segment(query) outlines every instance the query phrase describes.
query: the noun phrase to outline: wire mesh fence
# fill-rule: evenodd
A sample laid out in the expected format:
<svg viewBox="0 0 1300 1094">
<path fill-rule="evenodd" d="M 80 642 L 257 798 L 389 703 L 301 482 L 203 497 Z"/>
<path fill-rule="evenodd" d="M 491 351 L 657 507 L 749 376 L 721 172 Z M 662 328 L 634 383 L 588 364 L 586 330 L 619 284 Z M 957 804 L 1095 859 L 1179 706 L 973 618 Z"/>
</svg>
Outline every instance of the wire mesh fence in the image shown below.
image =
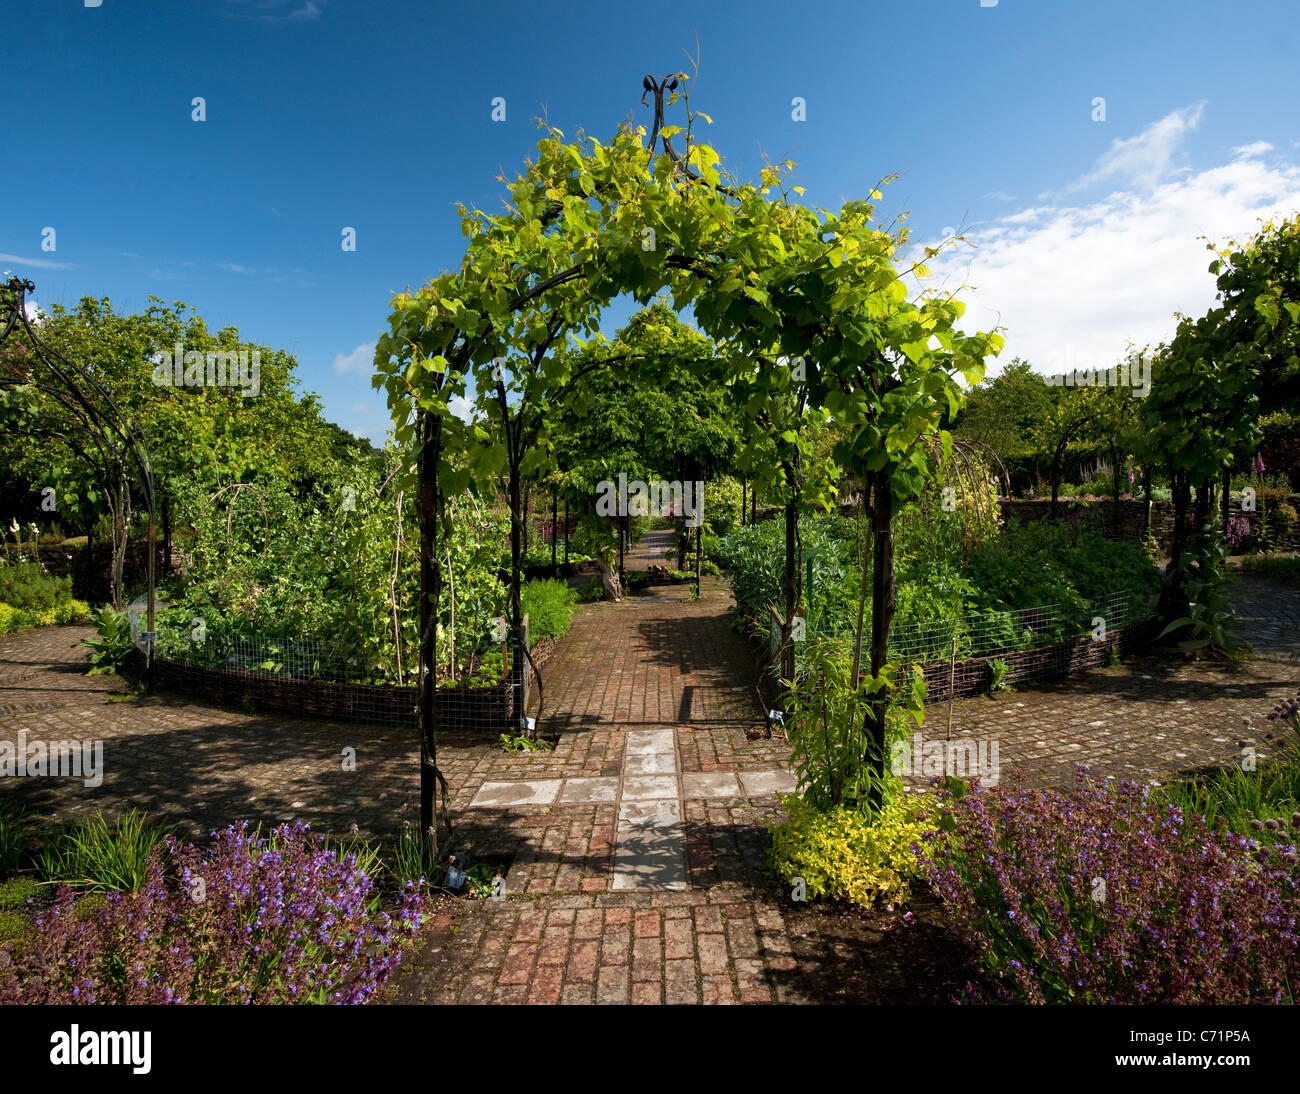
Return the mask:
<svg viewBox="0 0 1300 1094">
<path fill-rule="evenodd" d="M 379 673 L 341 640 L 212 631 L 201 618 L 180 622 L 157 619 L 152 640 L 155 668 L 162 681 L 197 696 L 223 702 L 242 702 L 289 712 L 382 725 L 418 725 L 417 664 L 404 665 L 401 683 Z M 479 677 L 440 682 L 436 698 L 439 729 L 497 733 L 511 728 L 515 686 L 509 668 L 519 646 L 501 620 L 502 644 L 489 657 L 493 670 Z M 144 597 L 129 605 L 128 614 L 133 641 L 143 654 L 149 647 Z M 529 696 L 536 688 L 535 671 L 524 656 L 521 709 L 527 709 Z M 525 616 L 523 642 L 528 643 L 528 624 Z"/>
<path fill-rule="evenodd" d="M 896 626 L 890 630 L 889 656 L 905 664 L 928 663 L 986 657 L 1001 653 L 1027 651 L 1089 634 L 1103 641 L 1106 632 L 1151 618 L 1155 612 L 1150 594 L 1121 590 L 1100 597 L 1089 606 L 1057 604 L 1005 611 L 976 613 L 927 623 Z"/>
<path fill-rule="evenodd" d="M 973 613 L 925 623 L 896 625 L 890 629 L 888 658 L 905 666 L 923 665 L 932 699 L 955 691 L 964 694 L 982 689 L 988 669 L 985 659 L 1000 658 L 1010 662 L 1008 679 L 1020 684 L 1056 678 L 1102 662 L 1102 656 L 1118 641 L 1127 652 L 1136 640 L 1133 626 L 1155 618 L 1155 597 L 1148 593 L 1120 589 L 1089 602 L 1062 603 L 1002 611 Z M 780 616 L 772 609 L 767 622 L 766 647 L 769 685 L 780 691 L 782 629 Z M 800 663 L 799 644 L 802 639 L 817 640 L 817 628 L 808 626 L 806 634 L 796 619 L 796 672 Z"/>
</svg>

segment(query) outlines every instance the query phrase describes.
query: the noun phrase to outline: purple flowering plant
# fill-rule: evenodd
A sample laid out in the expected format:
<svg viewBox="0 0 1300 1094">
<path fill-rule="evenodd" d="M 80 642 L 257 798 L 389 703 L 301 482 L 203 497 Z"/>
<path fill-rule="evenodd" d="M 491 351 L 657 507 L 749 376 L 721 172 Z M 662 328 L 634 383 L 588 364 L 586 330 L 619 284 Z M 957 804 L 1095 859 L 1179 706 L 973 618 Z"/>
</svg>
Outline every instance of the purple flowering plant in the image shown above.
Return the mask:
<svg viewBox="0 0 1300 1094">
<path fill-rule="evenodd" d="M 1217 827 L 1158 799 L 1146 785 L 1095 781 L 1081 773 L 1079 787 L 1070 794 L 1053 790 L 991 791 L 969 794 L 945 808 L 945 820 L 920 859 L 932 890 L 945 905 L 947 917 L 974 953 L 975 974 L 965 988 L 969 1000 L 1026 1003 L 1185 1003 L 1230 1004 L 1294 1002 L 1294 986 L 1300 983 L 1300 909 L 1295 842 L 1265 844 Z"/>
<path fill-rule="evenodd" d="M 355 855 L 337 853 L 303 824 L 282 825 L 265 837 L 243 822 L 216 833 L 207 852 L 169 836 L 151 855 L 144 885 L 134 892 L 112 891 L 97 911 L 78 909 L 71 888 L 61 888 L 52 907 L 36 920 L 36 936 L 24 950 L 0 954 L 0 1003 L 52 1004 L 297 1003 L 353 1004 L 366 1002 L 387 980 L 400 962 L 400 946 L 422 923 L 422 891 L 414 882 L 405 885 L 395 917 L 381 911 L 372 879 L 359 866 Z"/>
<path fill-rule="evenodd" d="M 1231 553 L 1238 553 L 1242 545 L 1251 533 L 1251 525 L 1249 520 L 1240 514 L 1232 514 L 1229 518 L 1227 526 L 1227 538 Z"/>
</svg>

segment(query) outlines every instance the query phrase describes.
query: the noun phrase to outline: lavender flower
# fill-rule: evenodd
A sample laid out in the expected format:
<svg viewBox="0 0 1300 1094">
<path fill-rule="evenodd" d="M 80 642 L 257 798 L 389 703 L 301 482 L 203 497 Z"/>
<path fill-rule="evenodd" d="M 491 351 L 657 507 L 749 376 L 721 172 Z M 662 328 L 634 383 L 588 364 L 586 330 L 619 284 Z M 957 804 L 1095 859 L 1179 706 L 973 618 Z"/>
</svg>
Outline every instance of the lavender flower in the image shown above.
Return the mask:
<svg viewBox="0 0 1300 1094">
<path fill-rule="evenodd" d="M 0 980 L 0 1003 L 46 1004 L 99 1002 L 112 1004 L 366 1002 L 386 981 L 400 961 L 400 944 L 412 935 L 422 920 L 422 894 L 413 884 L 405 887 L 397 918 L 371 914 L 373 883 L 350 856 L 340 857 L 302 824 L 280 826 L 267 837 L 251 834 L 243 823 L 215 833 L 207 853 L 171 837 L 152 854 L 144 886 L 135 893 L 111 892 L 99 914 L 79 917 L 74 910 L 72 891 L 64 886 L 51 909 L 37 920 L 37 937 L 24 953 L 12 956 L 15 975 Z"/>
<path fill-rule="evenodd" d="M 1300 907 L 1294 846 L 1255 862 L 1256 844 L 1152 797 L 1149 787 L 1129 783 L 1105 784 L 1083 778 L 1075 792 L 997 790 L 972 794 L 950 807 L 952 833 L 937 830 L 922 863 L 933 891 L 946 906 L 950 923 L 971 947 L 977 974 L 967 989 L 968 998 L 1016 1002 L 1171 1003 L 1233 1004 L 1286 1001 L 1300 978 Z"/>
</svg>

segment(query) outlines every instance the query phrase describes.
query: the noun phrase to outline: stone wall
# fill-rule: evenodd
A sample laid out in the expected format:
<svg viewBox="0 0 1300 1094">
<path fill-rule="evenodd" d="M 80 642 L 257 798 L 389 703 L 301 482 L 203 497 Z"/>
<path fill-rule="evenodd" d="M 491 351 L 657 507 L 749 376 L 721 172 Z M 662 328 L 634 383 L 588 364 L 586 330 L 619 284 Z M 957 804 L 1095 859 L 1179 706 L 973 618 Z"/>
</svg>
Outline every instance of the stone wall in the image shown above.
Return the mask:
<svg viewBox="0 0 1300 1094">
<path fill-rule="evenodd" d="M 1087 502 L 1059 499 L 1058 516 L 1062 519 L 1076 521 L 1085 527 L 1094 527 L 1109 537 L 1131 542 L 1141 542 L 1145 535 L 1144 515 L 1145 507 L 1143 500 L 1120 500 L 1118 508 L 1118 531 L 1116 525 L 1116 504 L 1110 500 Z M 1014 519 L 1024 523 L 1047 519 L 1051 509 L 1050 500 L 1001 499 L 1000 504 L 1004 522 Z M 1168 551 L 1172 540 L 1174 521 L 1174 509 L 1171 502 L 1154 501 L 1151 507 L 1151 532 L 1163 550 Z M 1240 498 L 1231 500 L 1231 514 L 1246 518 L 1254 529 L 1262 517 L 1262 508 L 1249 512 L 1242 512 Z M 1289 535 L 1281 537 L 1276 549 L 1295 549 L 1300 543 L 1300 522 Z M 1300 513 L 1300 496 L 1292 496 L 1288 502 Z"/>
</svg>

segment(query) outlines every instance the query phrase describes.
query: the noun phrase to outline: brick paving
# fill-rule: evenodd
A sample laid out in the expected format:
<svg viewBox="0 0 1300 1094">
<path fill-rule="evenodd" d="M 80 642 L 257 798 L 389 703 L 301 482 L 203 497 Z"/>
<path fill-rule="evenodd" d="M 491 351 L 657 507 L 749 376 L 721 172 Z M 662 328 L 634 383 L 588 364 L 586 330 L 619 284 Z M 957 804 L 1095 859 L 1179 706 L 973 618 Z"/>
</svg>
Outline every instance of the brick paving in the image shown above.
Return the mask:
<svg viewBox="0 0 1300 1094">
<path fill-rule="evenodd" d="M 864 923 L 832 909 L 793 904 L 763 871 L 767 825 L 781 813 L 774 780 L 789 766 L 788 744 L 764 736 L 749 650 L 730 626 L 730 594 L 723 581 L 705 578 L 702 600 L 691 602 L 687 586 L 660 587 L 622 603 L 586 605 L 545 669 L 546 702 L 539 729 L 560 739 L 554 752 L 506 754 L 488 740 L 449 736 L 440 742 L 439 763 L 447 777 L 458 839 L 474 860 L 495 863 L 506 872 L 506 900 L 458 901 L 430 925 L 391 993 L 404 1002 L 592 1002 L 915 1001 L 942 930 L 890 915 Z M 0 793 L 15 793 L 40 815 L 58 821 L 138 807 L 192 835 L 236 819 L 301 818 L 324 830 L 386 834 L 416 815 L 416 744 L 410 731 L 320 722 L 200 706 L 177 696 L 131 697 L 115 677 L 86 677 L 80 640 L 90 628 L 61 626 L 0 638 L 0 739 L 97 737 L 105 742 L 106 775 L 99 789 L 66 779 L 4 780 Z M 1028 691 L 956 702 L 950 735 L 998 742 L 1003 783 L 1063 784 L 1072 780 L 1075 762 L 1089 762 L 1098 773 L 1153 779 L 1237 759 L 1243 739 L 1266 755 L 1271 742 L 1242 737 L 1242 717 L 1259 714 L 1300 684 L 1300 593 L 1248 577 L 1235 589 L 1244 632 L 1262 656 L 1205 665 L 1150 658 Z M 622 891 L 614 887 L 620 795 L 592 801 L 629 778 L 628 738 L 661 730 L 672 732 L 687 887 L 670 891 Z M 471 807 L 486 784 L 555 783 L 546 801 Z M 922 729 L 927 739 L 947 736 L 948 706 L 933 704 Z M 897 930 L 910 957 L 900 965 L 878 941 Z M 347 747 L 357 749 L 356 771 L 344 771 L 339 759 Z"/>
</svg>

